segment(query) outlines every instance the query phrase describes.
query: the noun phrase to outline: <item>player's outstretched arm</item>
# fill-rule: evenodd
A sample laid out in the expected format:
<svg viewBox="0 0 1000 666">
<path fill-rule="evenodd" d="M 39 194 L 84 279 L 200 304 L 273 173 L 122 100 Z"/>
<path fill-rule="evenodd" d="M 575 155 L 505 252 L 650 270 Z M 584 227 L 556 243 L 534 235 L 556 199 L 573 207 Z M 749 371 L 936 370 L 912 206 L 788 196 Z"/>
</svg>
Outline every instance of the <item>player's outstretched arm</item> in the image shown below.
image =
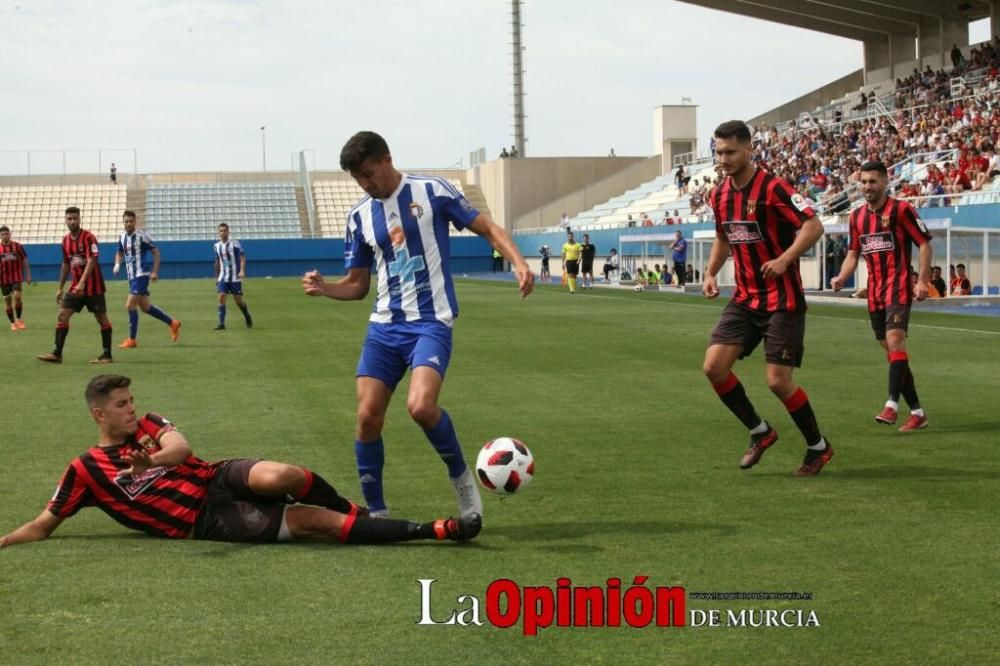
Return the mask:
<svg viewBox="0 0 1000 666">
<path fill-rule="evenodd" d="M 15 530 L 7 535 L 0 537 L 0 548 L 3 548 L 23 543 L 42 540 L 50 536 L 64 519 L 56 516 L 46 509 L 38 517 Z"/>
<path fill-rule="evenodd" d="M 505 229 L 495 224 L 485 213 L 480 213 L 468 227 L 471 231 L 484 238 L 506 258 L 511 262 L 519 284 L 519 288 L 522 298 L 526 297 L 533 291 L 534 276 L 516 245 Z"/>
<path fill-rule="evenodd" d="M 310 296 L 324 296 L 337 300 L 360 300 L 366 297 L 370 289 L 371 275 L 370 269 L 366 267 L 349 268 L 346 276 L 335 282 L 327 282 L 323 276 L 317 271 L 311 271 L 305 274 L 302 279 L 303 291 Z"/>
</svg>

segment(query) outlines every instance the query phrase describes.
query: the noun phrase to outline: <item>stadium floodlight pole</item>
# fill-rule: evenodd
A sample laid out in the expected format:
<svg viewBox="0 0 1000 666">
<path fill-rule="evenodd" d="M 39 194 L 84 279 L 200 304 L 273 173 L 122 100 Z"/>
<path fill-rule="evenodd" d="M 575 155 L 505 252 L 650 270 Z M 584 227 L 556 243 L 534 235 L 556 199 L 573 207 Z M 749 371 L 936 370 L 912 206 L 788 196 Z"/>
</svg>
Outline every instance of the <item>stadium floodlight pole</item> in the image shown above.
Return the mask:
<svg viewBox="0 0 1000 666">
<path fill-rule="evenodd" d="M 523 65 L 522 60 L 523 52 L 521 30 L 522 26 L 521 19 L 521 5 L 523 0 L 512 0 L 511 10 L 512 14 L 513 100 L 514 114 L 514 144 L 520 157 L 525 157 L 525 130 Z"/>
<path fill-rule="evenodd" d="M 262 171 L 266 172 L 266 131 L 266 126 L 261 126 L 260 128 L 262 140 Z"/>
</svg>

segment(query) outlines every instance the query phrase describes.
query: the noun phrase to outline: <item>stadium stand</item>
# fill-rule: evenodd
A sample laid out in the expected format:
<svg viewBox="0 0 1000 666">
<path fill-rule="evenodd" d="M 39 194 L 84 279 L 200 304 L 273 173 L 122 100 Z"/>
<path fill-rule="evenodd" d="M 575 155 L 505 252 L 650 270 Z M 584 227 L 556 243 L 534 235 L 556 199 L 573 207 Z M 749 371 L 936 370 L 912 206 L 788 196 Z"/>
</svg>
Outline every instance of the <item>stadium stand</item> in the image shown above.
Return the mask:
<svg viewBox="0 0 1000 666">
<path fill-rule="evenodd" d="M 235 236 L 242 240 L 288 238 L 303 238 L 302 229 L 294 185 L 290 183 L 264 182 L 260 183 L 224 183 L 151 185 L 146 192 L 145 228 L 158 240 L 208 240 L 216 238 L 216 226 L 221 223 L 229 224 Z"/>
<path fill-rule="evenodd" d="M 65 233 L 64 214 L 67 207 L 76 206 L 81 209 L 82 225 L 102 240 L 112 239 L 120 229 L 120 216 L 125 207 L 127 188 L 123 185 L 94 184 L 90 185 L 0 186 L 0 220 L 12 229 L 15 238 L 22 243 L 58 243 Z"/>
<path fill-rule="evenodd" d="M 352 206 L 360 200 L 365 194 L 355 181 L 348 179 L 326 179 L 313 181 L 313 196 L 317 213 L 318 232 L 321 237 L 328 238 L 343 238 L 346 220 Z M 449 183 L 459 191 L 465 193 L 462 183 L 456 179 L 447 179 Z M 459 232 L 451 226 L 450 235 L 456 235 L 460 233 L 471 234 L 471 232 Z M 473 201 L 474 206 L 478 202 Z"/>
</svg>

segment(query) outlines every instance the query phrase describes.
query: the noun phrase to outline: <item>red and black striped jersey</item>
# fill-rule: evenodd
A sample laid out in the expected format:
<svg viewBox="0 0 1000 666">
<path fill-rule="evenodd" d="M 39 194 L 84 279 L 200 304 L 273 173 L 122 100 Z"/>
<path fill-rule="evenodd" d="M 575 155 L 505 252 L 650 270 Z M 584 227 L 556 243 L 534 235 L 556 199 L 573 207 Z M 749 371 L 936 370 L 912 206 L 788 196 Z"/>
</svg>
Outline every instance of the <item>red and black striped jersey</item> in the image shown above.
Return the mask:
<svg viewBox="0 0 1000 666">
<path fill-rule="evenodd" d="M 6 244 L 0 243 L 0 285 L 7 285 L 22 282 L 23 278 L 22 270 L 23 262 L 27 255 L 22 245 L 14 240 Z"/>
<path fill-rule="evenodd" d="M 782 179 L 762 169 L 757 169 L 749 183 L 744 188 L 737 188 L 730 176 L 714 188 L 708 198 L 716 218 L 716 232 L 728 239 L 733 259 L 736 288 L 731 300 L 755 311 L 765 312 L 802 310 L 806 308 L 798 260 L 783 274 L 775 279 L 764 279 L 761 270 L 763 264 L 779 257 L 794 243 L 797 232 L 805 221 L 816 216 L 803 197 Z"/>
<path fill-rule="evenodd" d="M 54 515 L 61 518 L 71 517 L 83 507 L 96 506 L 122 525 L 156 536 L 183 538 L 188 536 L 203 506 L 209 483 L 217 472 L 217 463 L 206 462 L 192 455 L 174 467 L 154 467 L 137 476 L 120 476 L 130 465 L 122 458 L 127 451 L 144 449 L 152 453 L 160 449 L 159 441 L 162 434 L 174 429 L 172 423 L 151 412 L 140 419 L 137 432 L 120 445 L 91 448 L 71 462 L 65 471 L 57 489 L 47 508 Z"/>
<path fill-rule="evenodd" d="M 912 303 L 913 298 L 911 258 L 912 244 L 922 245 L 933 238 L 911 204 L 888 196 L 885 202 L 877 211 L 865 204 L 851 213 L 849 226 L 850 242 L 849 249 L 862 255 L 866 261 L 868 272 L 868 305 L 871 312 L 883 309 L 888 305 L 904 305 Z"/>
<path fill-rule="evenodd" d="M 81 229 L 75 239 L 71 234 L 65 235 L 62 242 L 63 260 L 69 265 L 72 278 L 71 290 L 77 285 L 84 272 L 89 257 L 95 257 L 95 264 L 87 280 L 83 293 L 87 296 L 95 296 L 105 293 L 105 285 L 99 264 L 97 260 L 99 256 L 99 248 L 97 239 L 91 232 Z"/>
</svg>

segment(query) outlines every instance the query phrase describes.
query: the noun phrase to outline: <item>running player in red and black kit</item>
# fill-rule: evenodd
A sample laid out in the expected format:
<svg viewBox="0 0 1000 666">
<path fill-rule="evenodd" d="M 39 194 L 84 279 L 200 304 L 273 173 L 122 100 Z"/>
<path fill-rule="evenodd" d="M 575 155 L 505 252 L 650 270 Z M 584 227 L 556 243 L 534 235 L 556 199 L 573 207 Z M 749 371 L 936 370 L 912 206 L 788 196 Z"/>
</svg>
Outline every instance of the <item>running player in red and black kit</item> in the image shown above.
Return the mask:
<svg viewBox="0 0 1000 666">
<path fill-rule="evenodd" d="M 831 458 L 834 452 L 820 431 L 806 393 L 793 383 L 792 372 L 802 362 L 806 307 L 798 264 L 799 257 L 816 243 L 823 233 L 822 225 L 802 198 L 783 180 L 752 164 L 751 130 L 740 120 L 722 123 L 715 131 L 717 164 L 727 177 L 709 195 L 716 221 L 716 236 L 706 271 L 703 292 L 709 299 L 719 296 L 716 277 L 731 253 L 733 257 L 736 289 L 711 336 L 703 371 L 724 403 L 750 431 L 751 442 L 740 463 L 741 469 L 750 469 L 779 438 L 775 429 L 758 415 L 739 380 L 731 371 L 736 361 L 750 355 L 760 342 L 764 342 L 768 386 L 785 406 L 806 440 L 807 453 L 795 476 L 815 476 Z"/>
<path fill-rule="evenodd" d="M 194 456 L 186 439 L 168 420 L 151 413 L 137 419 L 128 376 L 100 375 L 90 380 L 84 396 L 100 432 L 100 442 L 70 463 L 47 507 L 38 517 L 0 539 L 0 548 L 47 538 L 63 521 L 87 506 L 96 506 L 125 527 L 161 537 L 252 543 L 268 543 L 290 540 L 322 540 L 364 544 L 389 543 L 416 539 L 463 540 L 474 538 L 481 528 L 480 514 L 419 524 L 411 521 L 369 518 L 366 510 L 344 498 L 320 476 L 304 468 L 277 462 L 241 458 L 208 463 Z"/>
<path fill-rule="evenodd" d="M 80 312 L 85 306 L 96 318 L 101 328 L 102 345 L 103 351 L 99 357 L 92 359 L 90 363 L 112 363 L 111 351 L 112 327 L 107 315 L 105 295 L 105 285 L 98 261 L 99 252 L 98 241 L 94 235 L 80 227 L 80 209 L 74 206 L 65 210 L 65 222 L 69 232 L 62 240 L 63 261 L 60 272 L 60 279 L 56 299 L 60 307 L 58 315 L 53 353 L 36 356 L 39 360 L 51 363 L 61 363 L 63 349 L 69 329 L 69 321 L 73 314 Z M 70 273 L 72 277 L 70 291 L 64 295 L 65 282 Z"/>
<path fill-rule="evenodd" d="M 911 305 L 914 296 L 919 302 L 927 298 L 933 253 L 930 234 L 912 206 L 907 202 L 888 197 L 886 193 L 888 182 L 887 170 L 883 162 L 868 162 L 861 166 L 861 189 L 867 203 L 851 213 L 849 226 L 850 240 L 849 250 L 839 275 L 830 280 L 832 288 L 839 291 L 857 267 L 859 254 L 865 257 L 868 273 L 867 297 L 870 320 L 876 338 L 887 353 L 889 364 L 889 397 L 882 412 L 875 416 L 876 422 L 891 425 L 896 423 L 900 393 L 910 406 L 910 415 L 899 431 L 905 432 L 927 428 L 928 421 L 919 401 L 905 346 Z M 919 246 L 919 266 L 916 287 L 912 286 L 911 254 L 913 242 Z"/>
<path fill-rule="evenodd" d="M 26 326 L 22 319 L 23 304 L 22 299 L 22 282 L 26 279 L 29 284 L 33 284 L 30 268 L 25 250 L 21 244 L 15 241 L 11 240 L 9 227 L 0 225 L 0 292 L 4 300 L 5 311 L 11 325 L 11 330 L 15 331 L 24 330 Z"/>
</svg>

